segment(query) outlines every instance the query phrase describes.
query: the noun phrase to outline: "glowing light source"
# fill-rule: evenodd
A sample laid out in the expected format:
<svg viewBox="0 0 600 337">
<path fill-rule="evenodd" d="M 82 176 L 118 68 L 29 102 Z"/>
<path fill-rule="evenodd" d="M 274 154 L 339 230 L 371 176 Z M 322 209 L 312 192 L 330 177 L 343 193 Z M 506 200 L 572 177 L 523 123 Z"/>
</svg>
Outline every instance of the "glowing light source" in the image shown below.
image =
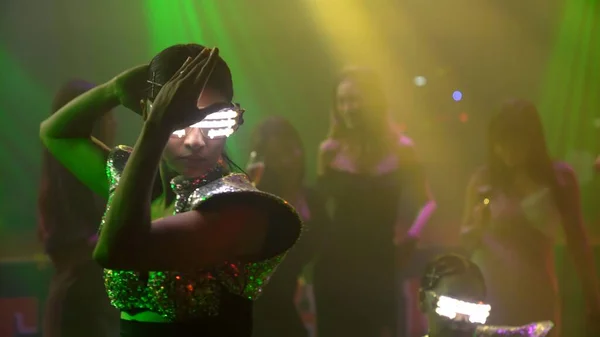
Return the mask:
<svg viewBox="0 0 600 337">
<path fill-rule="evenodd" d="M 442 316 L 452 319 L 459 317 L 467 319 L 472 323 L 485 324 L 491 310 L 491 306 L 486 304 L 467 302 L 444 296 L 440 296 L 437 303 L 436 313 Z"/>
<path fill-rule="evenodd" d="M 419 87 L 425 86 L 427 83 L 427 79 L 423 76 L 416 76 L 413 80 L 414 84 Z"/>
<path fill-rule="evenodd" d="M 468 114 L 463 112 L 459 116 L 459 120 L 463 123 L 469 122 L 468 121 L 469 117 Z"/>
<path fill-rule="evenodd" d="M 217 137 L 229 137 L 235 131 L 231 128 L 227 128 L 223 129 L 210 129 L 208 132 L 208 137 L 211 139 L 213 139 Z"/>
<path fill-rule="evenodd" d="M 190 126 L 190 128 L 198 128 L 207 131 L 205 135 L 212 139 L 219 137 L 228 137 L 233 134 L 238 125 L 238 118 L 239 114 L 238 111 L 231 109 L 224 109 L 208 115 L 202 120 Z M 173 135 L 179 137 L 184 137 L 186 133 L 185 129 L 173 131 Z"/>
<path fill-rule="evenodd" d="M 205 119 L 189 127 L 195 128 L 212 129 L 223 128 L 232 127 L 236 125 L 236 121 L 232 119 L 214 120 L 207 120 Z"/>
<path fill-rule="evenodd" d="M 457 102 L 462 100 L 463 95 L 461 91 L 460 91 L 457 90 L 452 93 L 452 97 L 454 101 L 458 101 Z"/>
</svg>

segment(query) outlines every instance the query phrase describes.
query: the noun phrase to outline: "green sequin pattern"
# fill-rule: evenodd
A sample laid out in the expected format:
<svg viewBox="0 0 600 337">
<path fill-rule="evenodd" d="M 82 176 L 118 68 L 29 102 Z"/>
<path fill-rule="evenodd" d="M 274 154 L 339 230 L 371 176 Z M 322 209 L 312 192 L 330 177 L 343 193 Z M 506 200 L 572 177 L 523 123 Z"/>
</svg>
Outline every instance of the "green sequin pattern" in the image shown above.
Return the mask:
<svg viewBox="0 0 600 337">
<path fill-rule="evenodd" d="M 244 263 L 237 261 L 225 261 L 220 265 L 207 269 L 184 271 L 156 271 L 143 274 L 134 271 L 104 270 L 104 279 L 107 292 L 113 306 L 123 311 L 138 309 L 152 311 L 171 321 L 177 321 L 218 315 L 221 295 L 225 291 L 253 300 L 259 297 L 273 272 L 285 256 L 285 252 L 272 258 L 256 263 Z M 245 175 L 238 174 L 214 175 L 192 181 L 179 177 L 172 181 L 172 188 L 176 194 L 175 213 L 185 212 L 201 207 L 203 203 L 216 196 L 220 198 L 236 193 L 250 194 L 266 202 L 283 208 L 297 220 L 297 225 L 302 226 L 299 218 L 293 207 L 280 198 L 258 190 L 250 183 Z M 110 206 L 110 200 L 132 149 L 120 145 L 110 153 L 107 165 L 107 174 L 110 181 L 110 193 L 107 211 Z"/>
</svg>

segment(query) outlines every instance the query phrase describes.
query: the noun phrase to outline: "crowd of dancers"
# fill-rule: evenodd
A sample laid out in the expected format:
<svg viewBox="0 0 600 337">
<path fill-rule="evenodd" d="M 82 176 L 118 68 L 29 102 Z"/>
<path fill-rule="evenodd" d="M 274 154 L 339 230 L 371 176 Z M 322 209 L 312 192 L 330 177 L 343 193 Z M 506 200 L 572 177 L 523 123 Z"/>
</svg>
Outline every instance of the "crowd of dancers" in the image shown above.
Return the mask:
<svg viewBox="0 0 600 337">
<path fill-rule="evenodd" d="M 128 69 L 107 82 L 96 86 L 83 81 L 70 81 L 57 94 L 50 116 L 41 124 L 40 136 L 45 148 L 39 203 L 40 232 L 56 271 L 51 283 L 44 321 L 45 337 L 150 337 L 154 336 L 305 337 L 308 333 L 293 301 L 300 275 L 311 265 L 319 337 L 403 337 L 397 314 L 403 300 L 397 289 L 397 275 L 411 255 L 436 206 L 411 139 L 398 130 L 389 118 L 384 88 L 374 71 L 355 67 L 342 73 L 334 89 L 330 132 L 320 145 L 315 189 L 305 185 L 305 154 L 301 138 L 294 126 L 282 117 L 269 117 L 253 130 L 251 161 L 243 170 L 225 154 L 226 139 L 253 116 L 234 101 L 232 76 L 218 49 L 191 44 L 171 46 L 157 54 L 148 64 Z M 444 255 L 427 264 L 417 295 L 421 310 L 427 318 L 430 337 L 496 335 L 558 336 L 561 316 L 553 253 L 554 244 L 565 240 L 577 268 L 586 300 L 590 335 L 599 332 L 600 296 L 591 249 L 584 230 L 576 175 L 568 165 L 550 159 L 539 114 L 533 104 L 523 100 L 507 101 L 490 123 L 488 134 L 488 162 L 475 172 L 467 188 L 462 236 L 466 256 Z M 115 121 L 111 111 L 122 104 L 145 121 L 133 148 L 114 145 Z M 441 306 L 455 300 L 452 310 Z"/>
</svg>

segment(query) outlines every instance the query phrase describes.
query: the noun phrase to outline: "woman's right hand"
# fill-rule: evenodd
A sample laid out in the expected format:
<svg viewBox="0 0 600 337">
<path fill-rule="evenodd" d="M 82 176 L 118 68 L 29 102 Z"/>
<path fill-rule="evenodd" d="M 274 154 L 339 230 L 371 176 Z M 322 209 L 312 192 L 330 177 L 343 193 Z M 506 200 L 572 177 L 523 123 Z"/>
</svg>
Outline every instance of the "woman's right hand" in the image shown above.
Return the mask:
<svg viewBox="0 0 600 337">
<path fill-rule="evenodd" d="M 482 228 L 485 224 L 486 221 L 487 223 L 486 214 L 485 216 L 486 211 L 490 211 L 487 209 L 488 205 L 486 205 L 481 202 L 476 205 L 473 209 L 471 221 L 471 223 L 473 227 Z"/>
<path fill-rule="evenodd" d="M 484 227 L 485 216 L 484 214 L 486 206 L 481 203 L 476 205 L 473 209 L 470 219 L 469 223 L 461 228 L 461 240 L 462 246 L 471 251 L 477 247 L 480 243 L 483 235 Z"/>
<path fill-rule="evenodd" d="M 247 164 L 245 169 L 251 180 L 255 187 L 259 185 L 265 169 L 265 165 L 263 161 L 259 159 L 257 153 L 253 150 L 250 155 L 250 158 Z"/>
<path fill-rule="evenodd" d="M 125 71 L 116 76 L 111 80 L 111 84 L 114 95 L 116 95 L 121 105 L 122 105 L 142 116 L 141 100 L 147 95 L 146 90 L 149 86 L 148 79 L 148 71 L 149 65 L 145 64 L 136 66 Z"/>
</svg>

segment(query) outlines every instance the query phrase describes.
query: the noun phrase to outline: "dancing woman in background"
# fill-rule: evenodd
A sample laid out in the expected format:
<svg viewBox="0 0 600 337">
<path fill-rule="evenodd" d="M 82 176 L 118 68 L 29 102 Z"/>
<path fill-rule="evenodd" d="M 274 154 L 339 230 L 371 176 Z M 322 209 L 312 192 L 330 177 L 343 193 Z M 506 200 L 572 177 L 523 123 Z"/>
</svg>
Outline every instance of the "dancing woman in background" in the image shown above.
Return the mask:
<svg viewBox="0 0 600 337">
<path fill-rule="evenodd" d="M 504 104 L 498 114 L 491 121 L 488 134 L 489 159 L 487 166 L 479 170 L 472 178 L 467 190 L 463 233 L 473 251 L 472 259 L 482 269 L 488 289 L 488 301 L 493 307 L 490 324 L 522 325 L 534 321 L 551 320 L 558 325 L 552 333 L 559 335 L 560 307 L 553 246 L 564 238 L 580 276 L 589 314 L 598 319 L 600 311 L 600 297 L 592 254 L 585 231 L 582 217 L 578 182 L 573 170 L 565 163 L 553 162 L 548 153 L 541 120 L 533 103 L 515 99 Z"/>
<path fill-rule="evenodd" d="M 252 301 L 258 296 L 269 277 L 300 234 L 301 223 L 294 209 L 278 197 L 256 190 L 245 175 L 232 173 L 231 163 L 224 153 L 226 138 L 241 122 L 242 109 L 233 103 L 233 85 L 228 65 L 218 56 L 218 50 L 191 44 L 172 46 L 159 53 L 148 65 L 130 69 L 72 101 L 41 125 L 41 137 L 50 152 L 91 189 L 110 199 L 94 255 L 95 260 L 105 268 L 105 283 L 112 304 L 121 311 L 121 336 L 250 336 L 252 328 Z M 142 114 L 144 124 L 134 149 L 121 146 L 111 150 L 90 135 L 92 125 L 106 110 L 121 104 Z"/>
<path fill-rule="evenodd" d="M 424 173 L 415 153 L 411 140 L 395 130 L 389 118 L 387 102 L 381 82 L 372 71 L 364 69 L 352 69 L 343 73 L 335 87 L 331 129 L 327 139 L 322 143 L 319 151 L 318 186 L 333 205 L 332 227 L 327 236 L 327 243 L 315 264 L 314 277 L 314 287 L 317 306 L 317 323 L 320 337 L 341 336 L 393 336 L 396 329 L 398 304 L 396 273 L 400 263 L 411 250 L 436 206 L 429 194 Z"/>
<path fill-rule="evenodd" d="M 328 226 L 328 216 L 323 201 L 314 190 L 307 187 L 304 182 L 305 173 L 305 157 L 303 144 L 298 132 L 286 119 L 279 117 L 269 117 L 254 130 L 251 140 L 253 152 L 251 153 L 252 161 L 247 170 L 259 189 L 282 197 L 294 205 L 304 223 L 303 235 L 289 253 L 269 282 L 269 287 L 255 304 L 254 337 L 261 337 L 306 337 L 307 333 L 294 302 L 294 296 L 296 292 L 299 279 L 305 266 L 309 263 L 322 245 L 325 231 Z"/>
<path fill-rule="evenodd" d="M 92 254 L 97 238 L 97 229 L 106 206 L 106 199 L 100 197 L 84 185 L 45 150 L 43 154 L 42 174 L 38 202 L 39 229 L 46 253 L 51 259 L 55 272 L 51 282 L 43 320 L 43 337 L 113 337 L 119 334 L 119 313 L 110 304 L 104 288 L 102 270 L 92 258 Z M 63 85 L 56 95 L 52 104 L 52 114 L 57 111 L 70 101 L 94 87 L 91 83 L 79 80 L 73 80 Z M 112 144 L 114 140 L 115 123 L 112 112 L 107 111 L 95 124 L 92 133 L 93 137 L 107 144 Z"/>
</svg>

